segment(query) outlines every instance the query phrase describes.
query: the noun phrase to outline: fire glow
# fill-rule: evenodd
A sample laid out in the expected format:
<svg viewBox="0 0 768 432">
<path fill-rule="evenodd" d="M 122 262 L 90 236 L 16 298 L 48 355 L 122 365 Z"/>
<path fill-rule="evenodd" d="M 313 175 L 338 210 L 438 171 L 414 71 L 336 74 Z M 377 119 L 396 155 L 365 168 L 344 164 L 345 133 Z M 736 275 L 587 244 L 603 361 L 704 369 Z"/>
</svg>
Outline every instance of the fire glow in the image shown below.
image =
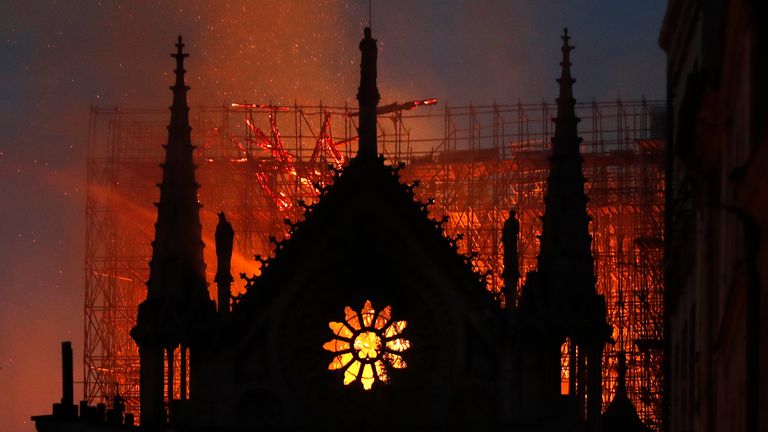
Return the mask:
<svg viewBox="0 0 768 432">
<path fill-rule="evenodd" d="M 401 354 L 410 348 L 410 341 L 399 336 L 407 326 L 407 321 L 391 321 L 391 307 L 387 306 L 376 314 L 371 302 L 367 300 L 359 314 L 347 306 L 344 310 L 346 319 L 342 322 L 330 322 L 329 326 L 336 338 L 322 345 L 324 349 L 336 355 L 327 368 L 332 371 L 341 370 L 344 374 L 343 384 L 347 386 L 358 379 L 365 390 L 371 390 L 376 380 L 386 384 L 390 381 L 388 368 L 401 369 L 408 367 Z"/>
<path fill-rule="evenodd" d="M 521 228 L 518 246 L 521 273 L 535 269 L 542 201 L 546 177 L 551 105 L 532 105 L 449 107 L 435 115 L 432 103 L 413 111 L 399 110 L 379 116 L 379 146 L 389 163 L 408 162 L 399 174 L 404 182 L 422 181 L 414 193 L 423 202 L 435 198 L 428 212 L 436 220 L 444 219 L 443 228 L 448 236 L 464 236 L 457 244 L 458 253 L 474 254 L 473 267 L 480 273 L 487 273 L 488 289 L 500 292 L 502 265 L 500 231 L 510 209 L 516 208 Z M 650 114 L 645 102 L 615 102 L 581 106 L 582 128 L 585 173 L 590 201 L 591 227 L 599 292 L 605 294 L 616 344 L 607 348 L 603 363 L 606 402 L 613 395 L 615 351 L 628 352 L 628 391 L 644 419 L 655 422 L 660 391 L 660 355 L 653 345 L 661 336 L 661 272 L 659 267 L 663 202 L 663 144 L 649 138 Z M 289 111 L 252 106 L 223 107 L 200 116 L 192 126 L 198 148 L 200 194 L 206 263 L 216 263 L 212 238 L 218 211 L 225 211 L 236 232 L 232 269 L 234 274 L 259 275 L 259 263 L 251 258 L 255 254 L 270 255 L 273 246 L 269 237 L 285 237 L 292 223 L 302 219 L 304 207 L 316 201 L 322 188 L 334 180 L 328 166 L 340 169 L 356 151 L 357 124 L 348 107 L 292 106 Z M 120 304 L 86 304 L 86 311 L 117 310 L 114 323 L 99 321 L 105 331 L 124 336 L 135 318 L 136 293 L 143 293 L 153 221 L 151 205 L 157 198 L 156 179 L 148 175 L 160 159 L 165 132 L 163 126 L 147 131 L 140 121 L 108 121 L 121 141 L 101 141 L 105 154 L 130 155 L 110 162 L 120 169 L 97 171 L 105 178 L 92 178 L 94 210 L 89 226 L 101 226 L 99 217 L 124 200 L 147 216 L 113 226 L 116 242 L 90 248 L 96 252 L 120 245 L 113 253 L 121 265 L 111 268 L 95 254 L 87 266 L 90 290 L 109 285 Z M 117 341 L 122 354 L 109 364 L 109 372 L 98 370 L 102 363 L 88 359 L 92 395 L 110 392 L 107 383 L 118 382 L 130 408 L 135 406 L 136 374 L 132 340 Z M 352 351 L 356 340 L 367 360 L 385 340 L 368 334 L 348 341 Z M 374 362 L 369 373 L 362 363 L 353 382 L 376 389 Z M 618 129 L 634 123 L 622 118 L 615 124 L 600 112 L 615 112 L 645 121 L 637 129 Z M 234 282 L 233 295 L 241 294 L 244 284 Z M 115 112 L 101 115 L 117 116 L 146 115 Z M 494 130 L 493 136 L 474 134 L 479 130 Z M 92 242 L 102 241 L 98 231 L 93 231 Z M 107 279 L 104 274 L 132 280 Z M 98 344 L 98 333 L 94 332 L 92 344 Z M 165 111 L 157 111 L 157 118 L 164 119 Z M 113 154 L 110 145 L 119 146 Z"/>
</svg>

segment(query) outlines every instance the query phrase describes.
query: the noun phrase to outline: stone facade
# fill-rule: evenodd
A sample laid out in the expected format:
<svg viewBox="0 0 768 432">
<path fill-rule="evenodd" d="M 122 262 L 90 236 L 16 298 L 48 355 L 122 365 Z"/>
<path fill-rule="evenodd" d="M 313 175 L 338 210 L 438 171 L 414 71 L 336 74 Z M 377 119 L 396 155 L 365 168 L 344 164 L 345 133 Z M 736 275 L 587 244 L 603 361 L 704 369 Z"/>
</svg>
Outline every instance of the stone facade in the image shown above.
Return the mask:
<svg viewBox="0 0 768 432">
<path fill-rule="evenodd" d="M 768 429 L 767 397 L 768 381 L 764 366 L 768 357 L 768 294 L 765 281 L 768 276 L 768 253 L 764 247 L 768 225 L 768 195 L 765 174 L 768 164 L 768 111 L 766 107 L 768 66 L 766 59 L 768 32 L 765 26 L 768 4 L 760 0 L 706 1 L 670 0 L 659 42 L 668 55 L 669 148 L 667 198 L 666 265 L 667 308 L 666 423 L 668 431 L 760 431 Z"/>
</svg>

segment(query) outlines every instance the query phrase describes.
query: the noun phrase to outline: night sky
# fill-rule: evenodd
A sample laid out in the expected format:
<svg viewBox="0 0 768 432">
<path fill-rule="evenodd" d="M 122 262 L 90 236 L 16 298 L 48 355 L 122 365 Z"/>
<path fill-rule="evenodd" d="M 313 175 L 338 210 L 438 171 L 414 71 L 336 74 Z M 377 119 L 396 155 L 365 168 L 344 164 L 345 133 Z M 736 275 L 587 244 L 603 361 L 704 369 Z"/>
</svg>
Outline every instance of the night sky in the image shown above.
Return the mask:
<svg viewBox="0 0 768 432">
<path fill-rule="evenodd" d="M 359 76 L 359 40 L 368 15 L 366 0 L 158 1 L 0 1 L 0 233 L 0 429 L 31 431 L 30 415 L 47 413 L 60 396 L 60 341 L 73 340 L 76 380 L 82 377 L 84 279 L 86 142 L 90 107 L 160 108 L 170 105 L 173 62 L 170 57 L 177 34 L 183 34 L 191 55 L 187 63 L 190 105 L 218 105 L 231 101 L 353 103 Z M 576 98 L 582 100 L 664 98 L 665 57 L 656 42 L 666 3 L 661 0 L 467 0 L 419 1 L 391 0 L 374 2 L 372 35 L 379 40 L 379 86 L 383 102 L 432 97 L 454 104 L 536 102 L 555 97 L 562 28 L 567 25 L 572 35 Z M 82 397 L 82 386 L 76 386 L 76 399 Z"/>
</svg>

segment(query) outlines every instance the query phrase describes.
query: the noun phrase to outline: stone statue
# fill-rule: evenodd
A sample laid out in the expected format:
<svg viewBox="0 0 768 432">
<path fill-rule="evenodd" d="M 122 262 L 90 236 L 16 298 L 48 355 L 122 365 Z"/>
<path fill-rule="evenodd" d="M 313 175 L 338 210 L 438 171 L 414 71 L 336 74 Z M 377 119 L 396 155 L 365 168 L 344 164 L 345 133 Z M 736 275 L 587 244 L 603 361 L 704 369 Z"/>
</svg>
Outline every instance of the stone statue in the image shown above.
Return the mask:
<svg viewBox="0 0 768 432">
<path fill-rule="evenodd" d="M 517 246 L 520 226 L 516 216 L 516 212 L 511 210 L 502 230 L 502 241 L 504 249 L 504 254 L 503 258 L 504 268 L 502 275 L 504 286 L 503 290 L 506 301 L 508 305 L 515 297 L 518 281 L 520 277 L 518 255 Z"/>
<path fill-rule="evenodd" d="M 225 313 L 229 311 L 229 301 L 231 294 L 230 287 L 233 280 L 231 273 L 231 258 L 233 249 L 234 231 L 232 226 L 227 220 L 224 212 L 219 212 L 219 221 L 215 232 L 215 245 L 217 257 L 217 271 L 214 279 L 218 286 L 219 310 L 220 313 Z"/>
</svg>

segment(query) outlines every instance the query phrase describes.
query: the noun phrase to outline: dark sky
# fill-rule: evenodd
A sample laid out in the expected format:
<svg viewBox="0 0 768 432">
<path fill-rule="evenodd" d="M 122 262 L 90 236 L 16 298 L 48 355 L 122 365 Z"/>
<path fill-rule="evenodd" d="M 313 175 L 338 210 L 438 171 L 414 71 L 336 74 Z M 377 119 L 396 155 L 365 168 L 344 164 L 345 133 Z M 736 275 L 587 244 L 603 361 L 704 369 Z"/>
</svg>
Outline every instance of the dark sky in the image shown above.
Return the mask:
<svg viewBox="0 0 768 432">
<path fill-rule="evenodd" d="M 75 348 L 76 378 L 82 377 L 85 217 L 85 154 L 90 106 L 161 107 L 169 105 L 172 62 L 169 55 L 177 34 L 183 34 L 192 55 L 187 64 L 191 104 L 218 105 L 232 100 L 341 103 L 354 100 L 358 76 L 358 43 L 367 15 L 367 0 L 140 1 L 60 1 L 0 0 L 0 246 L 0 429 L 30 431 L 29 415 L 49 412 L 51 403 L 60 399 L 59 342 L 72 339 Z M 555 97 L 561 29 L 568 25 L 576 49 L 573 56 L 577 100 L 663 98 L 665 58 L 656 42 L 665 7 L 663 0 L 461 0 L 425 1 L 388 0 L 375 2 L 373 16 L 374 37 L 380 41 L 379 84 L 383 102 L 433 96 L 456 104 L 501 102 L 537 102 Z"/>
</svg>

